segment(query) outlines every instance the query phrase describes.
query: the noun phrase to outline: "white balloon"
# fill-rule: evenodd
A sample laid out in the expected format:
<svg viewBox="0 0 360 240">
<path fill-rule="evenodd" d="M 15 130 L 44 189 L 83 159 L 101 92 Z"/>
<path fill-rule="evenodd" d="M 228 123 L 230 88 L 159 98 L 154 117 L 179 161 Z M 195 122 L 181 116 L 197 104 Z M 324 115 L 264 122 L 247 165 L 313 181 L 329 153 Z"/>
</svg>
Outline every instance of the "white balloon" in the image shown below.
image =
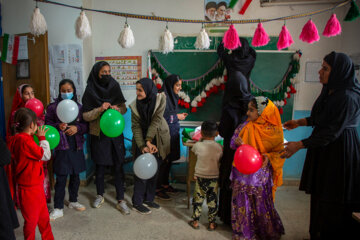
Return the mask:
<svg viewBox="0 0 360 240">
<path fill-rule="evenodd" d="M 135 175 L 139 178 L 145 180 L 152 178 L 156 173 L 158 168 L 158 166 L 156 158 L 150 153 L 146 153 L 137 157 L 137 158 L 134 163 L 133 168 Z"/>
<path fill-rule="evenodd" d="M 73 121 L 77 118 L 79 111 L 79 109 L 77 103 L 72 100 L 66 99 L 64 100 L 62 100 L 57 106 L 56 111 L 57 115 L 61 122 L 65 123 L 69 123 Z"/>
</svg>

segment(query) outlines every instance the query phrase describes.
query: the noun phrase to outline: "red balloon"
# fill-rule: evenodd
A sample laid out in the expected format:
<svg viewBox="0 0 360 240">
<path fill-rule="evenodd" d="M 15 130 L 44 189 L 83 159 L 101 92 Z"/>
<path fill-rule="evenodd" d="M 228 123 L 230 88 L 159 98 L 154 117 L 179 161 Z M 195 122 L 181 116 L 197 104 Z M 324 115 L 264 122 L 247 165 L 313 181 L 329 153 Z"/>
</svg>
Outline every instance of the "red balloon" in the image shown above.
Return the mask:
<svg viewBox="0 0 360 240">
<path fill-rule="evenodd" d="M 261 167 L 263 162 L 262 158 L 260 154 L 256 149 L 249 145 L 245 144 L 242 144 L 236 151 L 234 157 L 234 164 L 238 171 L 244 174 L 251 174 L 257 172 Z"/>
<path fill-rule="evenodd" d="M 43 113 L 44 108 L 42 102 L 39 100 L 35 98 L 31 98 L 33 99 L 29 99 L 25 104 L 25 107 L 32 110 L 33 111 L 34 111 L 37 116 L 40 117 Z"/>
</svg>

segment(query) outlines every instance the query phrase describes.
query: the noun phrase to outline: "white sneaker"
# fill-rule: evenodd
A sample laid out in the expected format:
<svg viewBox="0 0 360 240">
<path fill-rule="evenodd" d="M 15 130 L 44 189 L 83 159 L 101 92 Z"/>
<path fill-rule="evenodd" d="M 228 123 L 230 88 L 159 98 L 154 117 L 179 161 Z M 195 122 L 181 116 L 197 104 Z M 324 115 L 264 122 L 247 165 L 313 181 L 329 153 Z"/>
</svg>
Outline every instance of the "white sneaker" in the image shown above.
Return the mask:
<svg viewBox="0 0 360 240">
<path fill-rule="evenodd" d="M 70 202 L 68 206 L 69 208 L 74 209 L 78 211 L 83 211 L 87 208 L 86 207 L 78 202 Z"/>
<path fill-rule="evenodd" d="M 100 195 L 97 195 L 96 199 L 94 200 L 93 205 L 94 208 L 98 208 L 101 207 L 101 206 L 104 202 L 104 197 Z"/>
<path fill-rule="evenodd" d="M 116 207 L 121 213 L 125 215 L 129 215 L 130 214 L 130 210 L 127 205 L 125 201 L 123 200 L 119 202 L 118 202 L 116 206 Z"/>
<path fill-rule="evenodd" d="M 50 220 L 52 221 L 58 218 L 63 217 L 63 209 L 59 209 L 55 208 L 55 209 L 51 211 L 50 216 Z"/>
</svg>

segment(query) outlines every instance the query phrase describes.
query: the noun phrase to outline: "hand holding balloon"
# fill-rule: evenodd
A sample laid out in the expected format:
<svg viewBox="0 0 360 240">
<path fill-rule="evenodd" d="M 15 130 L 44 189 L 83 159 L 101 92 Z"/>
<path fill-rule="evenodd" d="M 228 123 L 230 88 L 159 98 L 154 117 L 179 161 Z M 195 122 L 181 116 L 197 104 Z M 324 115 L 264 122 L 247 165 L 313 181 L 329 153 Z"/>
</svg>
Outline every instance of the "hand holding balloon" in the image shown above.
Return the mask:
<svg viewBox="0 0 360 240">
<path fill-rule="evenodd" d="M 110 108 L 116 110 L 116 111 L 120 111 L 120 108 L 116 105 L 111 105 Z"/>
<path fill-rule="evenodd" d="M 67 127 L 67 123 L 61 123 L 59 124 L 59 128 L 61 131 L 65 131 Z"/>
<path fill-rule="evenodd" d="M 73 125 L 71 125 L 65 132 L 66 135 L 71 136 L 75 135 L 78 131 L 78 130 L 77 126 Z"/>
<path fill-rule="evenodd" d="M 147 140 L 146 144 L 150 151 L 150 153 L 154 153 L 158 152 L 158 150 L 156 146 L 150 143 L 152 142 L 148 141 Z"/>
<path fill-rule="evenodd" d="M 269 160 L 269 159 L 266 154 L 262 154 L 263 162 L 262 167 L 261 165 L 262 168 L 266 166 L 268 164 Z"/>
<path fill-rule="evenodd" d="M 243 143 L 242 139 L 240 138 L 242 137 L 238 137 L 235 139 L 235 143 L 237 146 L 241 146 Z"/>
<path fill-rule="evenodd" d="M 142 150 L 143 155 L 145 153 L 150 153 L 150 149 L 148 147 L 144 147 Z"/>
<path fill-rule="evenodd" d="M 103 112 L 108 109 L 111 105 L 110 103 L 106 102 L 104 102 L 100 107 L 100 111 Z"/>
<path fill-rule="evenodd" d="M 39 126 L 36 134 L 37 137 L 45 136 L 47 132 L 49 129 L 46 129 L 45 126 Z"/>
</svg>

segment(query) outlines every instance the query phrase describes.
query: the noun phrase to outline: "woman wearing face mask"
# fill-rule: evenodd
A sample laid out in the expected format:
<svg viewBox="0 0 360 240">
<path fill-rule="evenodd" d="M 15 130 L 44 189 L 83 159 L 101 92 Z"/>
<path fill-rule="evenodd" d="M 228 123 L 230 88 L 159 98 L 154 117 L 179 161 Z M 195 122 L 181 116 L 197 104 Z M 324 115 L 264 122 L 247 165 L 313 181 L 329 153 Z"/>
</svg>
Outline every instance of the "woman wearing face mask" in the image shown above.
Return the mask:
<svg viewBox="0 0 360 240">
<path fill-rule="evenodd" d="M 110 138 L 104 135 L 100 129 L 100 118 L 103 112 L 110 108 L 115 110 L 124 115 L 126 112 L 125 98 L 124 98 L 118 82 L 110 76 L 110 65 L 104 61 L 100 61 L 94 65 L 89 75 L 86 88 L 82 99 L 83 107 L 83 117 L 85 121 L 89 122 L 89 129 L 91 140 L 91 155 L 93 160 L 96 164 L 96 182 L 97 196 L 93 204 L 93 208 L 99 208 L 104 202 L 104 180 L 105 168 L 109 166 L 114 169 L 115 178 L 116 198 L 118 202 L 116 206 L 121 213 L 128 215 L 130 212 L 124 199 L 124 190 L 125 190 L 123 178 L 124 147 L 124 137 L 122 133 L 119 137 Z"/>
<path fill-rule="evenodd" d="M 85 210 L 85 206 L 79 203 L 77 200 L 78 191 L 80 183 L 79 173 L 86 170 L 85 160 L 83 151 L 84 139 L 84 135 L 88 130 L 88 124 L 82 119 L 82 105 L 78 103 L 75 86 L 72 80 L 64 79 L 59 84 L 59 94 L 57 99 L 47 107 L 47 111 L 45 119 L 45 123 L 58 129 L 60 136 L 60 144 L 55 148 L 54 155 L 53 171 L 56 175 L 55 193 L 54 200 L 54 209 L 50 214 L 50 220 L 54 220 L 63 216 L 64 199 L 65 195 L 65 189 L 68 175 L 70 175 L 70 179 L 68 188 L 69 194 L 69 207 L 79 211 Z M 78 104 L 79 112 L 77 117 L 72 123 L 64 123 L 59 120 L 56 113 L 56 109 L 60 101 L 64 100 L 69 99 L 74 101 Z"/>
<path fill-rule="evenodd" d="M 156 197 L 165 200 L 172 200 L 168 194 L 177 194 L 178 190 L 169 185 L 169 176 L 172 162 L 180 158 L 180 125 L 179 120 L 185 120 L 187 113 L 178 113 L 179 109 L 178 108 L 179 93 L 181 89 L 182 80 L 181 80 L 179 75 L 172 74 L 165 79 L 163 87 L 166 98 L 166 106 L 164 114 L 164 117 L 169 127 L 171 136 L 170 143 L 171 149 L 170 153 L 163 162 L 159 170 L 159 174 L 157 184 Z"/>
</svg>

